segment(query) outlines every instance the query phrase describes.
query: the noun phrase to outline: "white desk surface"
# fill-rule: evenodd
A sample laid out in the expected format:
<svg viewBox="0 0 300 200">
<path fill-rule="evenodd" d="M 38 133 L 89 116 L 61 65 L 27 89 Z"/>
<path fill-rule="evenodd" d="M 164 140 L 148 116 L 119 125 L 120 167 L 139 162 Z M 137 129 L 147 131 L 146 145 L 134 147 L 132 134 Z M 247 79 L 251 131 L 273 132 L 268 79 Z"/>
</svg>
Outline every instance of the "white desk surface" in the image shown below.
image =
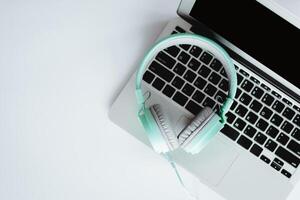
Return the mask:
<svg viewBox="0 0 300 200">
<path fill-rule="evenodd" d="M 179 0 L 129 0 L 125 1 L 99 0 L 72 1 L 68 0 L 34 1 L 11 1 L 1 0 L 0 6 L 0 200 L 7 200 L 69 200 L 101 199 L 106 200 L 129 199 L 172 199 L 176 200 L 188 199 L 182 190 L 168 164 L 148 148 L 109 121 L 107 114 L 110 106 L 118 93 L 134 70 L 139 58 L 155 39 L 168 20 L 175 17 Z M 219 200 L 223 199 L 204 185 L 199 185 L 199 193 L 203 194 L 203 199 Z M 295 12 L 300 14 L 300 5 L 298 0 L 276 0 L 283 2 Z M 300 199 L 300 183 L 290 196 L 289 200 Z"/>
</svg>

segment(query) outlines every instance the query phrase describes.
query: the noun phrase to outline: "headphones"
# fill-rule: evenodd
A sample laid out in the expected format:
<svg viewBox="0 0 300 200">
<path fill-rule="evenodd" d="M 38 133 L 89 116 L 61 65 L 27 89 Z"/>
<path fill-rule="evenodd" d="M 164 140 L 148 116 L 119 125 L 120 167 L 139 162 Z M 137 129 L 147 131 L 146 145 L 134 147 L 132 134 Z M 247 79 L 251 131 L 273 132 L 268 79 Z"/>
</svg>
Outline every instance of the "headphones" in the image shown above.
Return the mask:
<svg viewBox="0 0 300 200">
<path fill-rule="evenodd" d="M 153 149 L 158 153 L 166 153 L 174 150 L 180 147 L 187 152 L 193 154 L 200 152 L 225 125 L 227 118 L 225 115 L 229 110 L 237 89 L 237 77 L 235 68 L 230 57 L 220 45 L 209 39 L 195 34 L 184 33 L 172 35 L 156 43 L 145 56 L 137 72 L 136 76 L 135 91 L 138 104 L 138 118 L 145 130 Z M 219 113 L 215 113 L 210 107 L 204 107 L 194 118 L 181 132 L 177 138 L 169 125 L 168 121 L 159 104 L 156 104 L 149 107 L 145 107 L 145 99 L 141 88 L 143 75 L 145 70 L 151 63 L 157 54 L 164 49 L 179 44 L 185 44 L 197 46 L 213 54 L 223 65 L 229 81 L 229 89 L 227 98 L 219 110 Z"/>
</svg>

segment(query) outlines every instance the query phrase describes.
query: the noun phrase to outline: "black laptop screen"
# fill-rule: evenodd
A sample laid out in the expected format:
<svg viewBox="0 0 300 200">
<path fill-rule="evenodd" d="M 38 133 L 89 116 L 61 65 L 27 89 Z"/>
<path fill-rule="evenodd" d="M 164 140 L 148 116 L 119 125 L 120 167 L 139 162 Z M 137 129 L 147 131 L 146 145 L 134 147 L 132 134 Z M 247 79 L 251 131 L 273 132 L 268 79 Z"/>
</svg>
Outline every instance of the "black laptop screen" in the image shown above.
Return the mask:
<svg viewBox="0 0 300 200">
<path fill-rule="evenodd" d="M 197 0 L 191 11 L 190 15 L 213 30 L 220 35 L 262 63 L 266 66 L 292 83 L 300 89 L 300 29 L 297 28 L 254 0 Z"/>
</svg>

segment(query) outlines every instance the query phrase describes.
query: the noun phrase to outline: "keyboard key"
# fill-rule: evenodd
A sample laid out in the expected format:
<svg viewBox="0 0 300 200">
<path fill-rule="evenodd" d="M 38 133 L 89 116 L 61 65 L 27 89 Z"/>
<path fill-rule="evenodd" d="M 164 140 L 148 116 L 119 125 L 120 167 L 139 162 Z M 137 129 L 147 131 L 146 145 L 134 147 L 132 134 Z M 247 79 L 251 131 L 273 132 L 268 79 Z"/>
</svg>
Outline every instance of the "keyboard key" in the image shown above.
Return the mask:
<svg viewBox="0 0 300 200">
<path fill-rule="evenodd" d="M 263 150 L 264 149 L 259 146 L 260 145 L 254 144 L 250 150 L 250 152 L 254 154 L 255 156 L 259 156 Z"/>
<path fill-rule="evenodd" d="M 217 90 L 218 89 L 211 84 L 208 84 L 204 90 L 205 93 L 212 97 L 216 92 Z"/>
<path fill-rule="evenodd" d="M 197 58 L 199 57 L 202 51 L 202 49 L 200 47 L 196 46 L 192 46 L 191 50 L 190 48 L 190 53 Z"/>
<path fill-rule="evenodd" d="M 222 133 L 234 141 L 238 138 L 239 134 L 239 132 L 234 129 L 226 124 L 225 125 L 223 129 L 221 129 L 221 131 Z"/>
<path fill-rule="evenodd" d="M 244 105 L 248 105 L 251 101 L 252 99 L 253 98 L 248 95 L 249 94 L 243 93 L 240 98 L 240 103 L 241 101 Z"/>
<path fill-rule="evenodd" d="M 260 157 L 261 159 L 262 160 L 268 164 L 270 163 L 270 159 L 263 155 Z"/>
<path fill-rule="evenodd" d="M 249 77 L 249 74 L 245 71 L 242 69 L 240 69 L 240 72 L 243 76 L 248 77 Z"/>
<path fill-rule="evenodd" d="M 163 87 L 164 87 L 165 83 L 164 81 L 157 77 L 153 83 L 152 84 L 153 87 L 160 91 Z"/>
<path fill-rule="evenodd" d="M 258 111 L 262 108 L 262 104 L 256 100 L 253 100 L 251 104 L 250 105 L 250 109 L 251 109 L 256 112 L 260 112 Z"/>
<path fill-rule="evenodd" d="M 175 92 L 175 88 L 169 85 L 165 85 L 167 86 L 163 89 L 162 93 L 166 95 L 167 97 L 171 97 L 174 93 Z"/>
<path fill-rule="evenodd" d="M 224 68 L 222 68 L 220 72 L 220 74 L 226 78 L 227 78 L 227 76 L 226 72 Z M 300 110 L 300 109 L 299 108 L 299 110 Z"/>
<path fill-rule="evenodd" d="M 238 99 L 242 92 L 238 87 L 236 93 L 235 98 Z"/>
<path fill-rule="evenodd" d="M 245 123 L 242 119 L 239 118 L 235 121 L 234 126 L 235 127 L 239 130 L 242 131 L 246 125 L 246 121 Z"/>
<path fill-rule="evenodd" d="M 300 159 L 298 158 L 294 155 L 282 147 L 280 145 L 275 152 L 276 155 L 294 167 L 297 168 L 300 162 Z"/>
<path fill-rule="evenodd" d="M 269 108 L 265 107 L 261 110 L 260 115 L 266 119 L 269 119 L 273 113 Z"/>
<path fill-rule="evenodd" d="M 177 75 L 177 78 L 176 76 L 172 82 L 172 85 L 176 87 L 177 89 L 181 89 L 181 88 L 183 85 L 185 81 L 179 77 Z"/>
<path fill-rule="evenodd" d="M 229 88 L 228 85 L 228 81 L 224 79 L 222 79 L 219 85 L 219 89 L 220 87 L 223 91 L 227 92 Z"/>
<path fill-rule="evenodd" d="M 275 170 L 279 171 L 281 168 L 282 167 L 276 164 L 277 163 L 272 162 L 271 164 L 271 168 L 272 166 Z"/>
<path fill-rule="evenodd" d="M 173 79 L 174 75 L 174 73 L 170 71 L 158 63 L 159 62 L 153 61 L 149 67 L 149 68 L 152 72 L 160 77 L 164 80 L 168 82 L 169 82 Z"/>
<path fill-rule="evenodd" d="M 244 79 L 238 72 L 237 75 L 237 84 L 240 85 L 240 84 L 243 80 Z"/>
<path fill-rule="evenodd" d="M 271 125 L 266 132 L 266 134 L 272 137 L 273 138 L 274 138 L 278 135 L 279 131 L 278 129 Z"/>
<path fill-rule="evenodd" d="M 182 92 L 188 96 L 191 96 L 195 89 L 194 87 L 187 83 L 186 83 L 184 87 L 182 88 Z"/>
<path fill-rule="evenodd" d="M 291 132 L 294 127 L 292 124 L 287 121 L 286 121 L 282 124 L 281 129 L 288 134 Z"/>
<path fill-rule="evenodd" d="M 281 97 L 282 96 L 277 93 L 278 92 L 272 91 L 271 94 L 272 94 L 276 97 L 280 99 Z"/>
<path fill-rule="evenodd" d="M 258 84 L 260 84 L 260 81 L 255 78 L 251 76 L 250 79 L 251 80 L 255 83 Z"/>
<path fill-rule="evenodd" d="M 294 105 L 293 107 L 296 111 L 300 112 L 300 108 L 298 106 Z"/>
<path fill-rule="evenodd" d="M 200 60 L 207 65 L 208 64 L 209 64 L 213 57 L 212 55 L 206 52 L 205 52 L 201 55 Z"/>
<path fill-rule="evenodd" d="M 226 94 L 219 90 L 215 96 L 215 98 L 219 103 L 223 103 L 225 100 L 227 96 Z"/>
<path fill-rule="evenodd" d="M 217 85 L 221 79 L 221 76 L 214 72 L 212 73 L 211 74 L 208 79 L 208 80 L 214 84 L 215 85 Z"/>
<path fill-rule="evenodd" d="M 179 76 L 183 75 L 184 71 L 185 73 L 186 67 L 180 63 L 177 63 L 174 68 L 173 71 L 179 75 L 181 75 Z"/>
<path fill-rule="evenodd" d="M 207 82 L 207 81 L 200 77 L 198 77 L 194 83 L 195 86 L 201 90 L 203 89 Z"/>
<path fill-rule="evenodd" d="M 240 104 L 237 108 L 236 107 L 235 113 L 242 117 L 244 117 L 246 114 L 248 110 L 247 108 Z"/>
<path fill-rule="evenodd" d="M 197 75 L 193 72 L 190 70 L 188 70 L 185 74 L 183 78 L 191 83 L 193 82 Z"/>
<path fill-rule="evenodd" d="M 279 113 L 281 113 L 285 106 L 284 105 L 284 104 L 277 100 L 276 100 L 272 107 L 273 109 Z"/>
<path fill-rule="evenodd" d="M 277 144 L 277 143 L 270 139 L 266 142 L 265 147 L 271 151 L 272 152 L 275 150 L 278 145 Z"/>
<path fill-rule="evenodd" d="M 193 99 L 200 104 L 203 100 L 205 97 L 205 96 L 202 92 L 201 93 L 198 89 L 194 94 L 192 98 Z"/>
<path fill-rule="evenodd" d="M 275 113 L 271 119 L 271 121 L 274 125 L 279 126 L 280 126 L 281 122 L 282 124 L 283 118 L 276 114 Z"/>
<path fill-rule="evenodd" d="M 172 99 L 179 104 L 179 105 L 184 106 L 188 99 L 186 96 L 181 93 L 182 92 L 177 91 L 173 97 Z"/>
<path fill-rule="evenodd" d="M 292 133 L 291 136 L 292 134 L 292 138 L 293 136 L 296 140 L 300 141 L 300 130 L 297 128 L 295 128 Z"/>
<path fill-rule="evenodd" d="M 260 99 L 264 93 L 264 91 L 258 87 L 255 87 L 251 93 L 252 95 L 258 99 Z"/>
<path fill-rule="evenodd" d="M 274 158 L 273 162 L 280 166 L 283 166 L 284 165 L 283 161 L 279 160 L 278 158 Z"/>
<path fill-rule="evenodd" d="M 272 104 L 275 99 L 274 97 L 266 93 L 263 97 L 262 100 L 262 102 L 269 106 Z"/>
<path fill-rule="evenodd" d="M 179 46 L 183 49 L 187 51 L 188 51 L 191 46 L 192 45 L 186 44 L 180 44 Z"/>
<path fill-rule="evenodd" d="M 149 71 L 146 71 L 143 76 L 143 80 L 149 84 L 152 84 L 150 83 L 154 80 L 155 76 L 154 74 Z"/>
<path fill-rule="evenodd" d="M 283 98 L 282 101 L 287 104 L 287 105 L 292 106 L 292 103 L 288 100 L 285 98 Z"/>
<path fill-rule="evenodd" d="M 300 126 L 300 116 L 298 113 L 294 119 L 293 118 L 293 123 L 295 123 L 299 128 Z"/>
<path fill-rule="evenodd" d="M 237 104 L 238 103 L 234 100 L 230 108 L 232 110 L 234 110 L 236 108 Z"/>
<path fill-rule="evenodd" d="M 266 120 L 260 119 L 259 120 L 256 125 L 256 127 L 260 129 L 261 131 L 265 131 L 268 126 L 268 122 L 264 121 Z"/>
<path fill-rule="evenodd" d="M 286 134 L 282 133 L 280 133 L 277 139 L 277 141 L 283 145 L 286 145 L 287 141 L 288 143 L 289 138 Z"/>
<path fill-rule="evenodd" d="M 272 90 L 269 88 L 269 87 L 262 83 L 261 86 L 263 88 L 268 91 Z"/>
<path fill-rule="evenodd" d="M 212 64 L 211 62 L 210 67 L 216 71 L 217 72 L 221 69 L 222 65 L 222 64 L 219 60 L 215 59 L 213 59 Z"/>
<path fill-rule="evenodd" d="M 204 78 L 208 77 L 209 73 L 210 75 L 211 70 L 207 67 L 204 65 L 202 65 L 199 70 L 198 73 L 200 75 Z"/>
<path fill-rule="evenodd" d="M 252 124 L 255 124 L 256 120 L 257 122 L 258 116 L 256 114 L 250 111 L 246 117 L 246 120 Z"/>
<path fill-rule="evenodd" d="M 250 92 L 254 85 L 253 83 L 247 80 L 246 80 L 242 83 L 241 88 L 243 88 L 245 91 Z"/>
<path fill-rule="evenodd" d="M 290 120 L 294 117 L 295 113 L 295 111 L 294 111 L 288 107 L 284 110 L 284 111 L 282 115 L 285 117 Z"/>
<path fill-rule="evenodd" d="M 186 31 L 180 27 L 178 26 L 176 26 L 175 29 L 176 30 L 181 33 L 185 33 Z"/>
<path fill-rule="evenodd" d="M 174 59 L 165 53 L 161 51 L 161 52 L 158 53 L 156 57 L 156 61 L 157 60 L 165 66 L 169 68 L 170 69 L 172 69 L 176 62 Z"/>
<path fill-rule="evenodd" d="M 255 135 L 256 131 L 256 129 L 249 125 L 248 125 L 244 131 L 244 135 L 245 134 L 251 138 Z"/>
<path fill-rule="evenodd" d="M 209 106 L 207 107 L 213 108 L 215 104 L 215 102 L 210 98 L 208 97 L 204 100 L 203 105 L 204 107 Z"/>
<path fill-rule="evenodd" d="M 263 145 L 267 138 L 268 137 L 263 134 L 259 132 L 255 137 L 254 140 L 260 144 Z"/>
<path fill-rule="evenodd" d="M 287 146 L 287 148 L 297 155 L 300 156 L 300 144 L 295 141 L 296 140 L 291 140 Z"/>
<path fill-rule="evenodd" d="M 187 53 L 183 51 L 179 54 L 178 59 L 178 60 L 182 62 L 184 64 L 185 64 L 189 61 L 190 57 L 191 56 L 187 54 Z"/>
<path fill-rule="evenodd" d="M 166 52 L 172 56 L 175 57 L 179 54 L 180 50 L 177 46 L 174 45 L 174 46 L 169 47 L 165 49 Z"/>
<path fill-rule="evenodd" d="M 291 172 L 290 174 L 287 170 L 283 169 L 282 169 L 281 173 L 284 175 L 288 178 L 292 177 L 291 176 Z"/>
<path fill-rule="evenodd" d="M 202 109 L 201 106 L 200 106 L 194 102 L 190 100 L 187 104 L 185 108 L 189 111 L 195 115 L 198 114 L 201 110 Z"/>
<path fill-rule="evenodd" d="M 196 71 L 199 69 L 200 65 L 201 65 L 199 61 L 198 61 L 194 58 L 192 58 L 188 64 L 188 67 L 193 70 Z"/>
<path fill-rule="evenodd" d="M 252 141 L 250 140 L 246 137 L 242 135 L 241 135 L 237 142 L 239 144 L 246 149 L 249 149 L 252 144 Z"/>
<path fill-rule="evenodd" d="M 232 124 L 233 122 L 236 118 L 236 117 L 233 113 L 229 111 L 226 115 L 227 117 L 227 123 Z"/>
</svg>

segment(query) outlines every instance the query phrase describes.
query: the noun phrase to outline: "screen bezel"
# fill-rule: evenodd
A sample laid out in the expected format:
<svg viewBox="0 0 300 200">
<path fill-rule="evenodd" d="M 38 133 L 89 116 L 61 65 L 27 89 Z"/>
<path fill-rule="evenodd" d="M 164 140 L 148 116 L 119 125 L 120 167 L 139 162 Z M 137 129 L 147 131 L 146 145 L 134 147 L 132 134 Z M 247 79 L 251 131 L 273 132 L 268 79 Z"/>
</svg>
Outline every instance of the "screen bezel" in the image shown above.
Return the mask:
<svg viewBox="0 0 300 200">
<path fill-rule="evenodd" d="M 214 32 L 216 39 L 230 49 L 243 58 L 251 63 L 256 67 L 267 74 L 271 74 L 271 75 L 276 81 L 290 90 L 294 94 L 292 95 L 297 95 L 298 102 L 300 98 L 300 88 L 299 88 L 273 71 L 269 68 L 255 59 L 221 36 Z M 292 13 L 275 2 L 268 0 L 255 0 L 261 4 L 287 21 L 296 27 L 300 29 L 300 19 Z M 177 11 L 178 15 L 184 18 L 190 22 L 197 22 L 201 23 L 201 22 L 193 18 L 190 13 L 196 1 L 197 0 L 182 0 L 179 6 Z M 284 93 L 288 91 L 283 90 Z M 208 26 L 210 25 L 205 25 Z"/>
</svg>

